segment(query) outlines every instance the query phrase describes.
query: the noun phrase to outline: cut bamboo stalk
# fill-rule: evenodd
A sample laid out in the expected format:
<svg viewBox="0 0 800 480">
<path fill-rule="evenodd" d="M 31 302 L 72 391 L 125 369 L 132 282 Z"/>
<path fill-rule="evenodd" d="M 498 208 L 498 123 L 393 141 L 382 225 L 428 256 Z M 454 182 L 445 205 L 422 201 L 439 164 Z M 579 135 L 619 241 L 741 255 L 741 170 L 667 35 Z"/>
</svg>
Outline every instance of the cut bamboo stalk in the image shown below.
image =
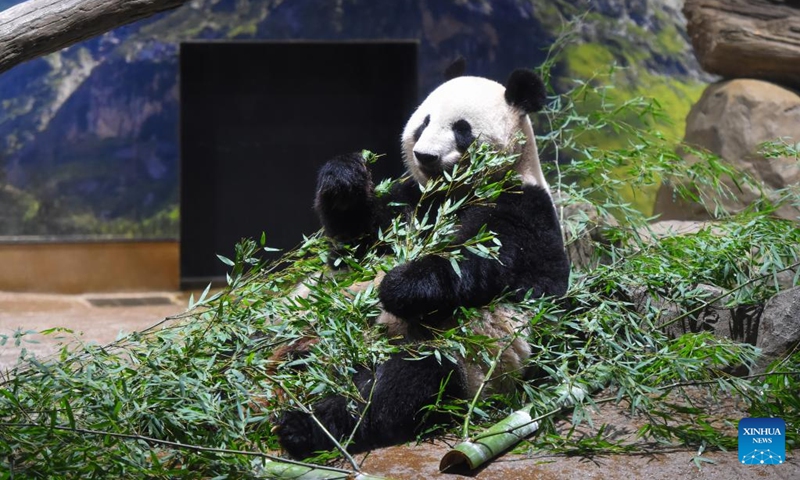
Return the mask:
<svg viewBox="0 0 800 480">
<path fill-rule="evenodd" d="M 535 418 L 531 416 L 533 405 L 528 405 L 510 415 L 471 440 L 463 441 L 446 453 L 440 462 L 439 470 L 443 472 L 452 469 L 465 466 L 471 471 L 483 465 L 516 445 L 522 440 L 535 432 L 539 429 L 541 420 L 557 413 L 563 409 L 583 401 L 587 394 L 585 389 L 574 386 L 568 389 L 565 385 L 564 392 L 556 402 L 556 407 L 545 414 Z"/>
<path fill-rule="evenodd" d="M 292 464 L 271 460 L 267 460 L 258 464 L 259 474 L 263 475 L 267 478 L 301 480 L 385 480 L 384 477 L 375 476 L 362 473 L 322 466 L 317 467 Z"/>
</svg>

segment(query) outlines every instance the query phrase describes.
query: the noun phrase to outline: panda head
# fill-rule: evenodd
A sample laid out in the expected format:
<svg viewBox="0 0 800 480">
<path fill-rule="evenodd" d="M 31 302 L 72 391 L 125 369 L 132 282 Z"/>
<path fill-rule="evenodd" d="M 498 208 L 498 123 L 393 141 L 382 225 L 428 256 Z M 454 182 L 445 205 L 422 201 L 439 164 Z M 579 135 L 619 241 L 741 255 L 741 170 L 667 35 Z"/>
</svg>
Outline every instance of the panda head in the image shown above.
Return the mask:
<svg viewBox="0 0 800 480">
<path fill-rule="evenodd" d="M 451 79 L 434 90 L 420 105 L 410 118 L 402 134 L 403 157 L 409 171 L 419 183 L 423 184 L 460 161 L 469 147 L 476 139 L 481 143 L 488 143 L 499 149 L 520 155 L 515 168 L 522 178 L 523 183 L 547 187 L 540 165 L 531 123 L 527 114 L 540 110 L 544 105 L 546 93 L 544 84 L 533 71 L 520 69 L 513 72 L 505 85 L 480 77 L 462 76 Z M 520 132 L 528 139 L 521 146 L 516 140 Z"/>
</svg>

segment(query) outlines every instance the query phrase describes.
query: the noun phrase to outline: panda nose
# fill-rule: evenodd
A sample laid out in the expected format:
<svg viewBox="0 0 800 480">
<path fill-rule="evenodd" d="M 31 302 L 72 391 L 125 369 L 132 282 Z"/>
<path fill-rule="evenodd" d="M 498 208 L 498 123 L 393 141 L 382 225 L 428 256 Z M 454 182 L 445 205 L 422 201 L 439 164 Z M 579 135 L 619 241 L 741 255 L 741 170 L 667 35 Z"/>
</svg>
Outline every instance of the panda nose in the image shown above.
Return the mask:
<svg viewBox="0 0 800 480">
<path fill-rule="evenodd" d="M 423 165 L 429 166 L 434 164 L 438 162 L 439 156 L 434 154 L 430 154 L 414 151 L 414 155 L 419 163 Z"/>
</svg>

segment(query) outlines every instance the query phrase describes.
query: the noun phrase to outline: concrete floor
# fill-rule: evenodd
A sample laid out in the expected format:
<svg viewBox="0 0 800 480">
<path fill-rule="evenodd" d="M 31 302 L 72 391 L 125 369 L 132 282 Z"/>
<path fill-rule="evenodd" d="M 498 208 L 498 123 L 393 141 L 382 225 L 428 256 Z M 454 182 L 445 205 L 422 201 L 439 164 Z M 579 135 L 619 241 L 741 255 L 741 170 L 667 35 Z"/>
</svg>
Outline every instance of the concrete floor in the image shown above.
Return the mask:
<svg viewBox="0 0 800 480">
<path fill-rule="evenodd" d="M 154 292 L 143 294 L 110 294 L 62 295 L 0 292 L 0 343 L 4 335 L 8 337 L 4 345 L 0 345 L 0 372 L 14 364 L 23 348 L 39 357 L 43 357 L 56 353 L 59 349 L 59 345 L 74 340 L 76 336 L 85 342 L 108 343 L 116 339 L 121 332 L 132 332 L 152 325 L 168 316 L 183 312 L 188 302 L 188 294 L 172 292 Z M 13 336 L 18 331 L 40 331 L 57 327 L 65 327 L 74 333 L 58 332 L 45 335 L 38 334 L 24 335 L 16 346 Z M 161 304 L 156 305 L 94 306 L 93 303 L 146 303 L 146 299 L 158 299 Z"/>
</svg>

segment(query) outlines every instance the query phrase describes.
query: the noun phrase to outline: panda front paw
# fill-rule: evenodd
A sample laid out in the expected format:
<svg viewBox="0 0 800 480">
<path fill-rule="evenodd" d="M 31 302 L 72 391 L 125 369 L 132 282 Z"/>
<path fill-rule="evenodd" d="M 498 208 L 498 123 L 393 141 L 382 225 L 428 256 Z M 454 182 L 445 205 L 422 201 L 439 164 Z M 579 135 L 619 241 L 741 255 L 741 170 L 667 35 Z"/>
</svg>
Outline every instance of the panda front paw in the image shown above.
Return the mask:
<svg viewBox="0 0 800 480">
<path fill-rule="evenodd" d="M 372 187 L 371 176 L 361 153 L 352 153 L 350 154 L 340 155 L 331 159 L 323 165 L 318 174 L 315 204 L 316 209 L 321 212 L 335 210 L 347 210 L 362 203 L 366 203 L 371 194 Z"/>
<path fill-rule="evenodd" d="M 458 305 L 456 275 L 448 261 L 440 257 L 432 256 L 427 256 L 396 267 L 387 273 L 379 286 L 379 298 L 384 309 L 390 313 L 407 321 L 430 323 L 450 317 Z"/>
</svg>

